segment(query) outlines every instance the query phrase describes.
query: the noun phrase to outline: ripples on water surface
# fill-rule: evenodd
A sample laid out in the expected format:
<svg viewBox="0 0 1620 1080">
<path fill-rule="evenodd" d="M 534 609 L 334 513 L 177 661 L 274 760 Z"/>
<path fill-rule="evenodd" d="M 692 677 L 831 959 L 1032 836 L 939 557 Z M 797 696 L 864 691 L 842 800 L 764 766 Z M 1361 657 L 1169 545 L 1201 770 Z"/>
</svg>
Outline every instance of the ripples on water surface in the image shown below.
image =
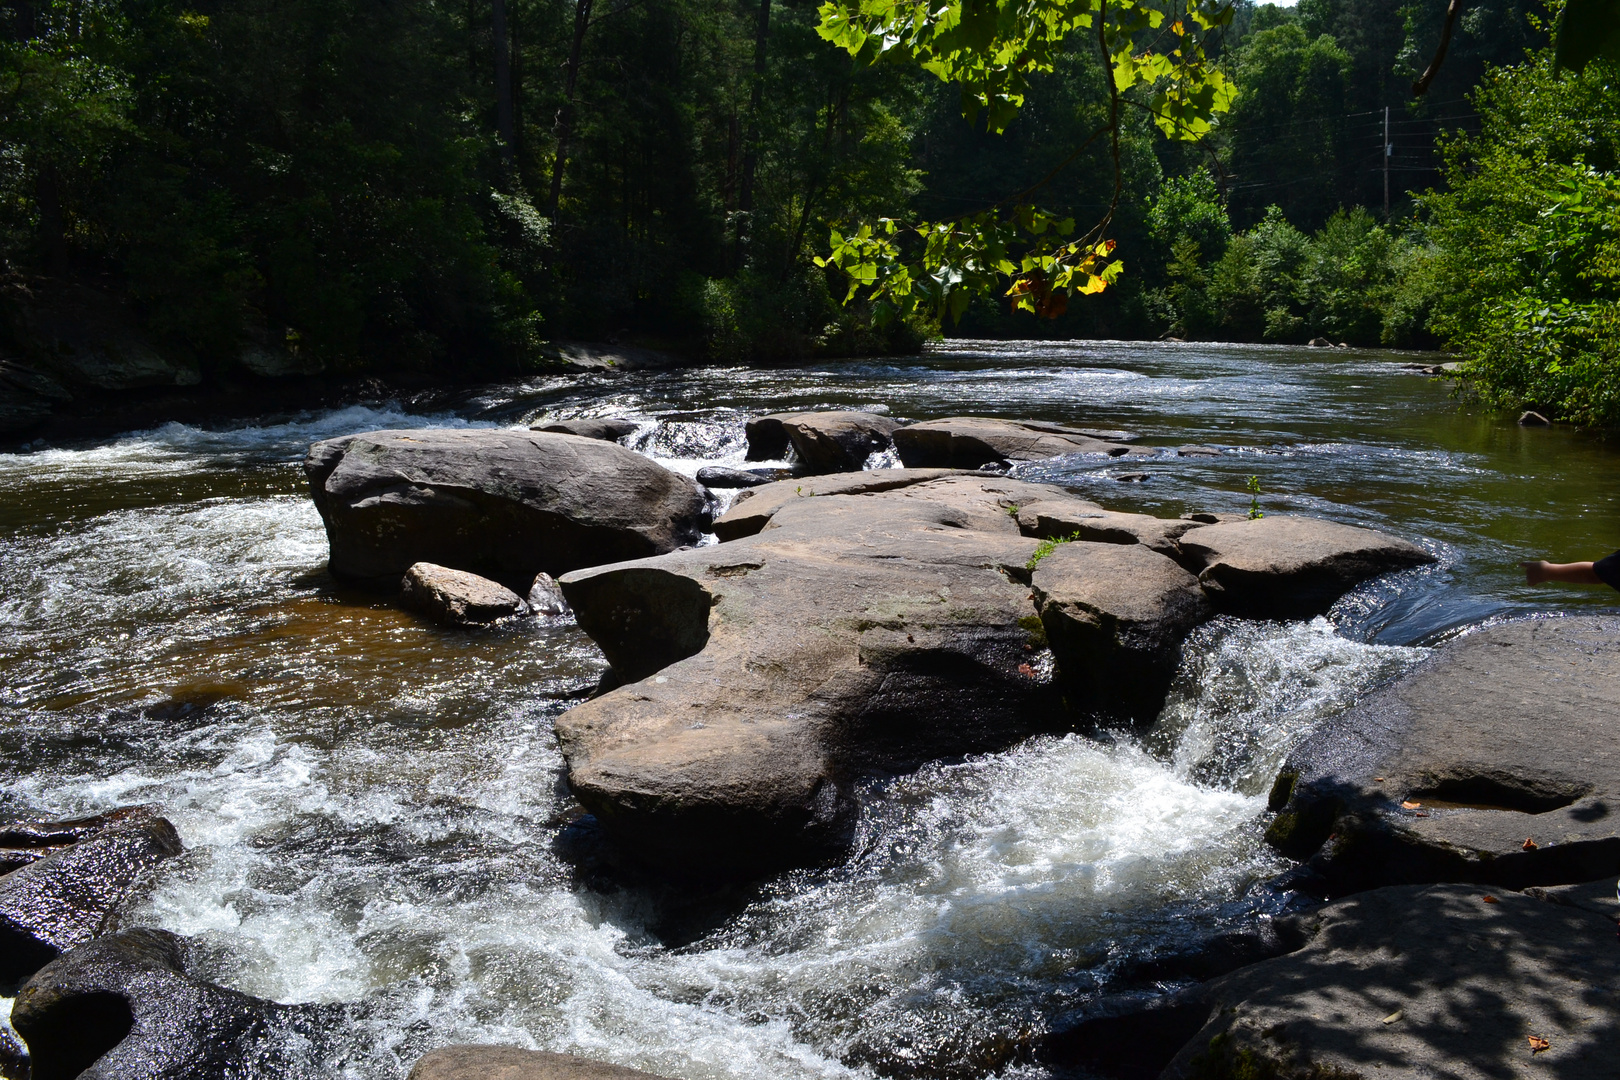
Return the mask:
<svg viewBox="0 0 1620 1080">
<path fill-rule="evenodd" d="M 205 431 L 176 424 L 99 443 L 0 456 L 0 733 L 5 817 L 89 812 L 132 801 L 162 804 L 188 844 L 130 919 L 196 937 L 208 976 L 279 1001 L 369 1001 L 340 1066 L 311 1062 L 311 1074 L 398 1078 L 421 1051 L 447 1041 L 493 1041 L 580 1052 L 681 1078 L 1044 1075 L 1019 1047 L 1102 992 L 1127 985 L 1132 966 L 1273 910 L 1283 901 L 1263 884 L 1284 866 L 1260 841 L 1265 793 L 1277 764 L 1313 722 L 1414 662 L 1446 631 L 1506 614 L 1610 607 L 1608 592 L 1525 590 L 1513 567 L 1519 557 L 1589 558 L 1620 546 L 1614 450 L 1597 438 L 1457 411 L 1444 388 L 1375 353 L 1193 345 L 954 343 L 928 359 L 538 380 L 426 406 L 361 407 Z M 334 586 L 324 574 L 325 538 L 297 466 L 310 440 L 383 426 L 523 424 L 539 416 L 628 415 L 643 422 L 635 446 L 681 471 L 742 460 L 742 421 L 760 412 L 833 406 L 881 408 L 906 419 L 981 413 L 1129 428 L 1151 445 L 1217 445 L 1219 458 L 1063 459 L 1020 467 L 1019 476 L 1060 483 L 1111 506 L 1165 514 L 1246 509 L 1245 477 L 1259 475 L 1267 510 L 1314 513 L 1390 529 L 1431 546 L 1441 565 L 1373 583 L 1312 624 L 1218 621 L 1199 631 L 1159 725 L 1141 738 L 1052 737 L 868 785 L 857 846 L 842 866 L 787 875 L 672 934 L 668 897 L 593 887 L 555 853 L 574 813 L 549 725 L 603 665 L 593 645 L 567 621 L 456 635 Z"/>
</svg>

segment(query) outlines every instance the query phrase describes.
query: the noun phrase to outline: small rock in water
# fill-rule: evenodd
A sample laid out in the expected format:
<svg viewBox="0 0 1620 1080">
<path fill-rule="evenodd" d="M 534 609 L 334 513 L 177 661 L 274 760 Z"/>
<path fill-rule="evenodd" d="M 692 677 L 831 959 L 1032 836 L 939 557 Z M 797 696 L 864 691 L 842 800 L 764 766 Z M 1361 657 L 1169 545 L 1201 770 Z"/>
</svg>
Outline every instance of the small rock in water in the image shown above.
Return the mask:
<svg viewBox="0 0 1620 1080">
<path fill-rule="evenodd" d="M 1550 426 L 1550 421 L 1544 416 L 1537 412 L 1527 410 L 1521 414 L 1518 421 L 1519 426 Z"/>
<path fill-rule="evenodd" d="M 1322 337 L 1315 337 L 1308 342 L 1309 346 L 1315 348 L 1333 348 L 1333 343 L 1329 340 Z"/>
<path fill-rule="evenodd" d="M 473 574 L 421 561 L 410 567 L 402 580 L 402 603 L 444 625 L 460 627 L 484 624 L 503 618 L 528 614 L 529 606 L 516 594 L 498 583 Z"/>
<path fill-rule="evenodd" d="M 1116 481 L 1121 482 L 1133 483 L 1146 482 L 1150 480 L 1151 475 L 1147 473 L 1137 472 L 1124 473 L 1115 477 Z"/>
<path fill-rule="evenodd" d="M 10 828 L 0 833 L 7 860 L 19 867 L 0 877 L 0 993 L 8 993 L 57 956 L 84 945 L 100 933 L 147 869 L 183 850 L 173 825 L 147 807 L 128 807 L 89 819 Z"/>
<path fill-rule="evenodd" d="M 1219 448 L 1202 445 L 1185 445 L 1177 449 L 1178 456 L 1185 457 L 1220 457 L 1222 452 Z"/>
<path fill-rule="evenodd" d="M 743 470 L 720 466 L 709 466 L 699 470 L 697 474 L 698 483 L 710 488 L 746 488 L 759 486 L 773 482 L 779 478 L 775 470 Z"/>
<path fill-rule="evenodd" d="M 552 433 L 569 434 L 605 441 L 614 441 L 635 433 L 640 426 L 633 421 L 620 418 L 581 418 L 566 421 L 532 424 L 530 430 Z"/>
<path fill-rule="evenodd" d="M 469 1046 L 447 1047 L 433 1051 L 420 1058 L 406 1080 L 661 1080 L 654 1075 L 634 1069 L 573 1056 L 504 1046 Z"/>
<path fill-rule="evenodd" d="M 536 577 L 527 594 L 526 602 L 530 610 L 536 615 L 549 616 L 566 615 L 571 611 L 556 580 L 549 575 L 542 573 Z"/>
</svg>

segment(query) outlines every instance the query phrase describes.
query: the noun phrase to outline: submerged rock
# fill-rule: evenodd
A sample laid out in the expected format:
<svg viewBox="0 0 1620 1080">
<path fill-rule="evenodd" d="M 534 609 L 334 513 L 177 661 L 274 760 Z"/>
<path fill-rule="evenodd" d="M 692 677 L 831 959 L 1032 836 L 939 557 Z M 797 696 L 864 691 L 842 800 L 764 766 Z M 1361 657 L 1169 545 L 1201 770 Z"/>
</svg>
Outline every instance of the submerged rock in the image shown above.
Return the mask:
<svg viewBox="0 0 1620 1080">
<path fill-rule="evenodd" d="M 1123 445 L 1133 437 L 1123 432 L 1082 429 L 1054 424 L 975 417 L 954 417 L 909 425 L 894 432 L 894 445 L 905 467 L 944 467 L 974 469 L 992 463 L 1028 461 L 1075 453 L 1097 453 L 1117 457 L 1157 454 L 1157 450 Z"/>
<path fill-rule="evenodd" d="M 779 507 L 762 533 L 732 543 L 566 575 L 561 583 L 580 621 L 627 684 L 566 713 L 555 723 L 573 790 L 622 850 L 644 863 L 678 875 L 749 874 L 839 851 L 848 838 L 853 780 L 874 770 L 908 769 L 933 757 L 999 748 L 1030 732 L 1068 723 L 1051 680 L 1038 663 L 1042 632 L 1029 595 L 1026 566 L 1038 543 L 1021 535 L 1009 507 L 1061 492 L 996 478 L 948 477 L 878 493 L 798 498 Z"/>
<path fill-rule="evenodd" d="M 322 1043 L 354 1022 L 347 1007 L 332 1005 L 280 1005 L 205 982 L 186 973 L 185 942 L 166 931 L 139 929 L 108 935 L 73 950 L 40 970 L 18 994 L 10 1020 L 28 1046 L 33 1080 L 271 1080 L 317 1074 Z"/>
<path fill-rule="evenodd" d="M 1201 527 L 1181 533 L 1178 543 L 1187 564 L 1196 568 L 1205 591 L 1221 611 L 1256 618 L 1305 618 L 1324 613 L 1333 602 L 1360 582 L 1397 570 L 1434 562 L 1436 558 L 1413 543 L 1376 531 L 1308 517 L 1270 516 Z"/>
<path fill-rule="evenodd" d="M 1214 614 L 1194 577 L 1170 559 L 1142 545 L 1073 542 L 1060 545 L 1038 562 L 1033 574 L 1034 598 L 1059 671 L 1075 705 L 1142 722 L 1157 716 L 1179 662 L 1185 635 Z"/>
<path fill-rule="evenodd" d="M 530 430 L 552 433 L 569 434 L 587 438 L 613 442 L 635 433 L 640 427 L 635 421 L 619 418 L 580 418 L 566 421 L 537 423 L 530 426 Z"/>
<path fill-rule="evenodd" d="M 402 579 L 402 604 L 440 623 L 455 627 L 482 625 L 501 619 L 529 614 L 529 605 L 515 593 L 496 582 L 465 572 L 420 561 L 411 566 Z"/>
<path fill-rule="evenodd" d="M 421 1058 L 412 1069 L 407 1080 L 661 1080 L 654 1075 L 638 1070 L 569 1055 L 527 1050 L 514 1047 L 469 1045 L 448 1047 L 433 1051 Z"/>
<path fill-rule="evenodd" d="M 708 526 L 709 499 L 695 483 L 615 443 L 569 435 L 488 430 L 423 429 L 368 432 L 312 445 L 304 466 L 330 541 L 330 568 L 335 576 L 374 588 L 395 589 L 411 564 L 429 562 L 470 572 L 525 589 L 537 573 L 561 574 L 581 567 L 662 553 L 697 541 Z"/>
<path fill-rule="evenodd" d="M 1381 1078 L 1412 1080 L 1440 1076 L 1460 1080 L 1546 1075 L 1568 1080 L 1596 1080 L 1613 1076 L 1620 1041 L 1612 990 L 1620 981 L 1620 955 L 1612 920 L 1574 906 L 1552 904 L 1510 892 L 1489 896 L 1477 886 L 1440 885 L 1378 889 L 1319 909 L 1310 941 L 1301 950 L 1235 972 L 1196 990 L 1191 997 L 1208 1019 L 1163 1071 L 1163 1080 L 1201 1080 L 1220 1077 Z"/>
<path fill-rule="evenodd" d="M 1614 738 L 1614 717 L 1620 713 L 1620 619 L 1590 618 L 1531 619 L 1481 630 L 1441 647 L 1430 660 L 1325 724 L 1289 756 L 1271 796 L 1277 815 L 1266 834 L 1274 847 L 1309 864 L 1334 894 L 1390 884 L 1464 880 L 1508 888 L 1580 882 L 1620 872 L 1620 749 Z"/>
<path fill-rule="evenodd" d="M 133 807 L 78 821 L 12 827 L 0 836 L 12 864 L 22 863 L 0 878 L 0 993 L 7 993 L 57 956 L 83 945 L 102 932 L 145 872 L 164 859 L 181 853 L 181 844 L 172 824 L 147 807 Z M 27 859 L 29 851 L 40 852 L 39 858 Z"/>
</svg>

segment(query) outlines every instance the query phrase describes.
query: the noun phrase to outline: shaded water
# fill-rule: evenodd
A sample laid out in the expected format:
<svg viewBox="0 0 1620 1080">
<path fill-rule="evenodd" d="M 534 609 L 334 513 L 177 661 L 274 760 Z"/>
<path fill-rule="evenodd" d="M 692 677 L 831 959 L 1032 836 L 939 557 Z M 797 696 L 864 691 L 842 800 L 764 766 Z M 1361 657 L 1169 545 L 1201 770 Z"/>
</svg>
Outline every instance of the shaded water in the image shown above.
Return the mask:
<svg viewBox="0 0 1620 1080">
<path fill-rule="evenodd" d="M 1593 437 L 1458 411 L 1443 386 L 1375 353 L 1197 345 L 955 343 L 923 360 L 534 380 L 427 406 L 360 407 L 204 431 L 176 424 L 111 440 L 0 457 L 0 816 L 65 815 L 139 801 L 159 803 L 180 829 L 188 853 L 164 866 L 130 920 L 196 937 L 210 978 L 279 1001 L 369 1001 L 337 1060 L 311 1063 L 310 1076 L 400 1077 L 422 1050 L 450 1041 L 494 1041 L 578 1052 L 680 1077 L 1045 1075 L 1022 1048 L 1099 993 L 1129 985 L 1135 965 L 1276 909 L 1285 901 L 1264 883 L 1285 865 L 1260 844 L 1264 793 L 1279 760 L 1315 721 L 1408 666 L 1447 631 L 1507 614 L 1612 607 L 1608 591 L 1525 589 L 1513 565 L 1519 557 L 1591 558 L 1620 546 L 1620 477 L 1613 447 Z M 857 845 L 842 865 L 777 878 L 673 938 L 666 898 L 585 879 L 557 852 L 574 815 L 549 725 L 603 667 L 595 647 L 566 619 L 461 635 L 440 631 L 325 577 L 325 539 L 297 466 L 310 440 L 388 425 L 519 425 L 541 416 L 628 415 L 642 422 L 635 446 L 681 471 L 742 459 L 742 421 L 763 411 L 874 406 L 911 419 L 973 412 L 1133 429 L 1149 445 L 1222 447 L 1218 458 L 1062 459 L 1020 467 L 1021 477 L 1060 483 L 1107 505 L 1165 514 L 1246 509 L 1245 477 L 1260 476 L 1265 510 L 1309 512 L 1389 529 L 1430 546 L 1441 564 L 1368 585 L 1312 624 L 1217 621 L 1199 632 L 1159 726 L 1141 738 L 1042 737 L 1004 751 L 868 784 Z"/>
</svg>

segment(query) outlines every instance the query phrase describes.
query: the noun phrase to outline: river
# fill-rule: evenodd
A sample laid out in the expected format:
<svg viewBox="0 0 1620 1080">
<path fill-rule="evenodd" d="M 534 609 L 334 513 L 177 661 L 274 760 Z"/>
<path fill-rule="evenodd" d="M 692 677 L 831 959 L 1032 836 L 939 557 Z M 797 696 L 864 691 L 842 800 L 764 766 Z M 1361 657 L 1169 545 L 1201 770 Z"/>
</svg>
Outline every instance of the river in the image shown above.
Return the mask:
<svg viewBox="0 0 1620 1080">
<path fill-rule="evenodd" d="M 1593 558 L 1620 546 L 1620 455 L 1599 437 L 1460 409 L 1445 384 L 1404 368 L 1413 357 L 1360 351 L 1182 344 L 949 342 L 924 358 L 534 379 L 418 404 L 395 402 L 201 428 L 179 425 L 0 456 L 0 817 L 64 817 L 142 801 L 161 805 L 186 843 L 124 920 L 193 937 L 199 974 L 274 1000 L 365 1003 L 309 1077 L 400 1078 L 424 1050 L 449 1042 L 500 1042 L 584 1054 L 679 1078 L 1047 1077 L 1029 1042 L 1105 992 L 1163 992 L 1141 964 L 1282 909 L 1290 898 L 1267 883 L 1288 865 L 1263 846 L 1264 796 L 1281 757 L 1319 719 L 1414 663 L 1447 634 L 1507 615 L 1614 608 L 1608 590 L 1524 587 L 1520 557 Z M 653 888 L 615 885 L 575 858 L 581 829 L 549 728 L 604 667 L 595 647 L 566 619 L 464 634 L 442 631 L 327 578 L 325 537 L 298 466 L 311 440 L 400 426 L 522 426 L 535 419 L 615 414 L 641 422 L 631 445 L 678 470 L 742 462 L 744 419 L 767 411 L 875 407 L 907 419 L 969 414 L 1035 418 L 1134 431 L 1150 446 L 1218 446 L 1220 455 L 1130 461 L 1062 459 L 1019 467 L 1016 476 L 1058 483 L 1111 507 L 1164 514 L 1248 509 L 1247 477 L 1258 476 L 1263 511 L 1309 513 L 1387 529 L 1428 546 L 1440 562 L 1364 586 L 1311 624 L 1216 621 L 1198 632 L 1160 722 L 1143 735 L 1051 736 L 866 785 L 857 842 L 846 860 L 696 904 Z"/>
</svg>

